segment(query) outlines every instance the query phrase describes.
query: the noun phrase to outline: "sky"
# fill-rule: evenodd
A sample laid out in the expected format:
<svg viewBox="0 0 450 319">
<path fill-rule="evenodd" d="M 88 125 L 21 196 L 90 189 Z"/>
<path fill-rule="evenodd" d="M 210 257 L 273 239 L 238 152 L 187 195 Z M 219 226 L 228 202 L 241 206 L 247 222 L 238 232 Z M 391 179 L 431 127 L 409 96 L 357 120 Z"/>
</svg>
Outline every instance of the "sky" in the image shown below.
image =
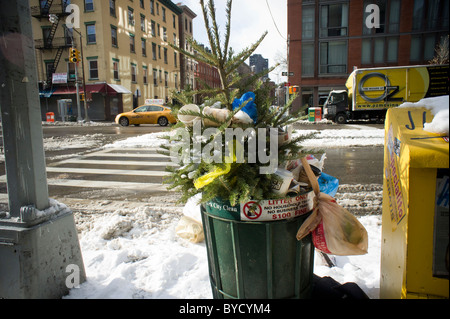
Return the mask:
<svg viewBox="0 0 450 319">
<path fill-rule="evenodd" d="M 287 15 L 287 0 L 234 0 L 232 5 L 231 20 L 231 33 L 230 44 L 234 51 L 236 53 L 256 42 L 266 30 L 268 34 L 254 53 L 260 54 L 265 58 L 269 59 L 269 67 L 276 64 L 276 55 L 286 56 Z M 193 25 L 194 38 L 209 47 L 209 43 L 204 25 L 203 16 L 199 0 L 175 0 L 174 3 L 182 2 L 198 15 L 194 20 Z M 225 33 L 226 13 L 226 0 L 215 0 L 216 9 L 216 13 L 222 37 Z M 285 81 L 286 77 L 281 76 L 281 67 L 270 74 L 270 78 L 277 83 Z M 205 4 L 209 1 L 205 0 Z"/>
</svg>

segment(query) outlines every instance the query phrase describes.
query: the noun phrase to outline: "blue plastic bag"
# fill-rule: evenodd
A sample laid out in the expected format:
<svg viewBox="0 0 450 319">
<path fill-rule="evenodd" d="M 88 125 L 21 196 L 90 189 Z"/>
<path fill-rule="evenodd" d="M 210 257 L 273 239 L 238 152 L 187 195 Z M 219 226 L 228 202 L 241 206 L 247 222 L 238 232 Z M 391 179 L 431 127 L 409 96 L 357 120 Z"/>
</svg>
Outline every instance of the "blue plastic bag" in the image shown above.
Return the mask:
<svg viewBox="0 0 450 319">
<path fill-rule="evenodd" d="M 232 105 L 233 110 L 237 109 L 238 108 L 245 102 L 251 98 L 252 100 L 247 103 L 241 110 L 243 112 L 247 114 L 253 121 L 255 124 L 257 121 L 257 110 L 256 105 L 254 102 L 256 97 L 254 93 L 252 92 L 247 92 L 239 99 L 236 98 L 233 102 Z"/>
<path fill-rule="evenodd" d="M 319 185 L 320 189 L 320 192 L 327 194 L 333 197 L 336 195 L 339 185 L 339 180 L 336 178 L 327 174 L 322 172 L 318 180 Z"/>
</svg>

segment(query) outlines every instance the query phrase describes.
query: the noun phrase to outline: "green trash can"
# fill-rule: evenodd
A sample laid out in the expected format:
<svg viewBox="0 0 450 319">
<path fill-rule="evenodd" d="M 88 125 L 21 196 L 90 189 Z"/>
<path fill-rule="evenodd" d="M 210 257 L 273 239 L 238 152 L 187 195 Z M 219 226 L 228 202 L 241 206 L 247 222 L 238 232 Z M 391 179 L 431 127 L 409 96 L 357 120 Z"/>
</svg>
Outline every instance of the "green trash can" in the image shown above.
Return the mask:
<svg viewBox="0 0 450 319">
<path fill-rule="evenodd" d="M 309 122 L 315 122 L 315 116 L 316 108 L 312 107 L 308 108 L 308 118 Z"/>
<path fill-rule="evenodd" d="M 210 280 L 214 298 L 219 299 L 306 299 L 311 297 L 312 292 L 314 257 L 314 247 L 310 234 L 301 241 L 297 241 L 296 234 L 301 225 L 311 212 L 293 218 L 276 221 L 265 221 L 257 222 L 240 220 L 240 205 L 231 207 L 228 202 L 217 199 L 201 206 L 202 218 L 208 257 Z M 220 207 L 227 207 L 226 211 Z"/>
</svg>

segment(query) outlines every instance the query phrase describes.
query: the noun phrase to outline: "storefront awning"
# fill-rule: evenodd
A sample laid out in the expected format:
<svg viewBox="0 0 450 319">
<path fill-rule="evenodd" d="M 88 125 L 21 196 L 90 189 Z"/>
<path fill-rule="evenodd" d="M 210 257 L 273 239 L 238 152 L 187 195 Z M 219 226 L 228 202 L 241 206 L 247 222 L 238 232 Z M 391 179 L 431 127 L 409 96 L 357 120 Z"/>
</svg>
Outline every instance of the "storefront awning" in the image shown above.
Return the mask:
<svg viewBox="0 0 450 319">
<path fill-rule="evenodd" d="M 118 94 L 116 93 L 127 94 L 131 94 L 132 92 L 128 90 L 124 87 L 120 85 L 114 84 L 100 83 L 102 84 L 90 84 L 86 85 L 86 92 L 97 93 Z M 55 95 L 59 95 L 68 94 L 66 95 L 76 94 L 76 87 L 61 86 L 55 89 L 53 93 Z M 82 86 L 79 86 L 79 92 L 81 93 L 84 91 Z"/>
<path fill-rule="evenodd" d="M 110 93 L 110 89 L 115 90 L 113 91 L 117 93 L 128 94 L 132 94 L 132 92 L 128 90 L 124 87 L 122 85 L 112 84 L 108 84 L 108 93 Z"/>
</svg>

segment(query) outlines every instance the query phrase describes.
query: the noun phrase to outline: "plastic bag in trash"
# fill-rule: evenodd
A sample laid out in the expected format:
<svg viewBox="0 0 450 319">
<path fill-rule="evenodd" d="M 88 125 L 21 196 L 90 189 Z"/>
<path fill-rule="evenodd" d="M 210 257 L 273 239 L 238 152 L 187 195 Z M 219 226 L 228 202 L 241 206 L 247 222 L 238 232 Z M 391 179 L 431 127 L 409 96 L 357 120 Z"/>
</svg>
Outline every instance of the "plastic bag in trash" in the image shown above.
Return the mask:
<svg viewBox="0 0 450 319">
<path fill-rule="evenodd" d="M 204 241 L 204 236 L 202 224 L 194 219 L 187 216 L 182 216 L 180 220 L 175 229 L 177 235 L 182 238 L 188 240 L 193 243 L 198 243 Z"/>
<path fill-rule="evenodd" d="M 201 201 L 201 192 L 188 200 L 183 210 L 183 215 L 177 225 L 175 230 L 177 235 L 184 239 L 188 240 L 194 243 L 198 243 L 204 241 L 204 236 L 199 202 Z"/>
<path fill-rule="evenodd" d="M 318 180 L 319 185 L 320 189 L 321 192 L 329 195 L 333 197 L 336 195 L 339 185 L 339 181 L 338 179 L 323 172 L 322 173 Z"/>
<path fill-rule="evenodd" d="M 314 246 L 319 250 L 327 254 L 340 255 L 362 255 L 367 253 L 368 247 L 368 235 L 366 230 L 362 224 L 349 212 L 338 204 L 334 198 L 320 191 L 318 183 L 314 174 L 307 163 L 306 159 L 302 157 L 302 162 L 306 173 L 312 185 L 315 195 L 315 206 L 313 212 L 304 222 L 298 231 L 296 239 L 300 240 L 312 232 Z"/>
<path fill-rule="evenodd" d="M 308 233 L 312 232 L 314 246 L 319 250 L 325 253 L 329 254 L 345 256 L 350 255 L 362 255 L 367 253 L 368 247 L 368 235 L 366 230 L 362 224 L 349 212 L 338 204 L 331 196 L 321 192 L 317 209 L 313 213 L 304 223 L 300 228 L 297 235 L 297 240 L 305 237 Z"/>
</svg>

